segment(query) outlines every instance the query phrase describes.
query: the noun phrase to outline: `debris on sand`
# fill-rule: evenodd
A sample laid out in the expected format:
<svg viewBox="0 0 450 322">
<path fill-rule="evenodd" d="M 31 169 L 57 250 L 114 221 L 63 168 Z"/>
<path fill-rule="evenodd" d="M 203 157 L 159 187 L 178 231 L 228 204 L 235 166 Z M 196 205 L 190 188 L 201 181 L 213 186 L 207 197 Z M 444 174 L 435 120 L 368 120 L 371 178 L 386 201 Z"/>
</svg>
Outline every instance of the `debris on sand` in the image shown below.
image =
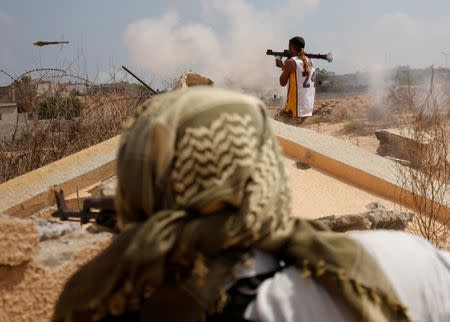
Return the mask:
<svg viewBox="0 0 450 322">
<path fill-rule="evenodd" d="M 378 203 L 372 203 L 366 206 L 369 211 L 359 214 L 355 214 L 339 216 L 333 216 L 335 215 L 320 218 L 316 220 L 326 225 L 332 230 L 339 232 L 344 232 L 354 230 L 374 230 L 378 229 L 399 230 L 405 230 L 409 223 L 411 223 L 414 217 L 413 213 L 396 212 L 388 210 L 385 207 Z"/>
</svg>

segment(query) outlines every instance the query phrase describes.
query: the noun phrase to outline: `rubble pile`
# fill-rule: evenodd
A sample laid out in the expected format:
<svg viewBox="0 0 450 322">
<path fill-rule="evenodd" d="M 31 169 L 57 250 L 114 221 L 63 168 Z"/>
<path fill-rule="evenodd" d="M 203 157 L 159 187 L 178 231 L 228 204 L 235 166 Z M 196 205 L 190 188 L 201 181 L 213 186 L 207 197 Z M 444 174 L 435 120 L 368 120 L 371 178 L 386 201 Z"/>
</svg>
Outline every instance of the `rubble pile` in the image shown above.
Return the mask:
<svg viewBox="0 0 450 322">
<path fill-rule="evenodd" d="M 172 89 L 177 89 L 196 86 L 213 86 L 214 82 L 210 79 L 199 74 L 190 72 L 190 73 L 183 74 L 179 79 L 174 88 Z"/>
<path fill-rule="evenodd" d="M 405 230 L 410 223 L 412 223 L 414 216 L 412 213 L 396 212 L 388 210 L 385 207 L 378 203 L 372 203 L 366 206 L 369 211 L 359 214 L 339 216 L 333 216 L 335 215 L 320 218 L 316 220 L 326 225 L 332 230 L 338 232 L 344 232 L 354 230 L 374 230 L 378 229 L 399 230 Z"/>
</svg>

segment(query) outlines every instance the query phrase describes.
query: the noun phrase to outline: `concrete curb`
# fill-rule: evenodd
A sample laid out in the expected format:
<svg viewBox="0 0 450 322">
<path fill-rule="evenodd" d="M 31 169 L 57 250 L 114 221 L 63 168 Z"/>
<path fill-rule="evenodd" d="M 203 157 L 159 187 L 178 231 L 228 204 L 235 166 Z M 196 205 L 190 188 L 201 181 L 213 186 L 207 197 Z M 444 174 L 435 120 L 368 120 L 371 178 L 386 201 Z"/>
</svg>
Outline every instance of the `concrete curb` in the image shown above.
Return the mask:
<svg viewBox="0 0 450 322">
<path fill-rule="evenodd" d="M 9 215 L 24 217 L 31 215 L 46 206 L 54 203 L 53 189 L 63 189 L 66 196 L 76 192 L 76 190 L 91 185 L 114 175 L 116 170 L 115 163 L 117 149 L 119 141 L 119 135 L 106 141 L 52 163 L 6 182 L 0 185 L 0 212 Z"/>
<path fill-rule="evenodd" d="M 317 169 L 369 192 L 409 208 L 413 209 L 413 196 L 412 192 L 399 186 L 396 174 L 399 165 L 392 161 L 330 136 L 324 135 L 311 130 L 290 126 L 271 120 L 272 129 L 287 156 L 307 163 Z M 28 216 L 53 203 L 53 189 L 63 189 L 66 196 L 75 193 L 77 188 L 80 190 L 115 175 L 115 162 L 119 139 L 119 135 L 111 139 L 4 183 L 0 187 L 0 213 L 23 217 Z M 446 204 L 439 215 L 450 216 L 450 191 L 445 198 Z"/>
</svg>

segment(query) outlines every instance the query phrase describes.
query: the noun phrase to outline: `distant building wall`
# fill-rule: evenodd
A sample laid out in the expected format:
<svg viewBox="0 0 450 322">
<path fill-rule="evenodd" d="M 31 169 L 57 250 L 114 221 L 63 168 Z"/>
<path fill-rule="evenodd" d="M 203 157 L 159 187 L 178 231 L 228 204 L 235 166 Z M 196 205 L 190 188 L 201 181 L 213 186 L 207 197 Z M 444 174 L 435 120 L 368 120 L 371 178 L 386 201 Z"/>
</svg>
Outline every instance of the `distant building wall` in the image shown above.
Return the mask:
<svg viewBox="0 0 450 322">
<path fill-rule="evenodd" d="M 62 83 L 42 82 L 37 84 L 37 96 L 41 97 L 44 96 L 51 96 L 55 95 L 68 96 L 74 91 L 78 92 L 81 95 L 85 95 L 87 92 L 87 88 L 86 84 L 82 84 L 78 83 L 79 84 Z"/>
<path fill-rule="evenodd" d="M 0 103 L 10 103 L 15 101 L 15 94 L 14 87 L 12 86 L 0 86 Z"/>
<path fill-rule="evenodd" d="M 0 101 L 3 101 L 9 98 L 9 86 L 1 86 L 0 89 Z"/>
<path fill-rule="evenodd" d="M 18 114 L 17 109 L 17 105 L 14 103 L 0 103 L 0 124 L 15 123 L 17 120 L 17 116 Z"/>
</svg>

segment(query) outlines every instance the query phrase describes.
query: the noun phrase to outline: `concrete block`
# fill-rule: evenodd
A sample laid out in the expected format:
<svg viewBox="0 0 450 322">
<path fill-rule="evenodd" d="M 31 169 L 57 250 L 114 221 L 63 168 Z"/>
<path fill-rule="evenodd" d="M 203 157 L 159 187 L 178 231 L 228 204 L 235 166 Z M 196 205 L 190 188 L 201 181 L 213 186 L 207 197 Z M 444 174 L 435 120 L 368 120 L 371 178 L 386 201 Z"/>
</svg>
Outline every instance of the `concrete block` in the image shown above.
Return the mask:
<svg viewBox="0 0 450 322">
<path fill-rule="evenodd" d="M 389 211 L 385 207 L 378 203 L 373 203 L 366 206 L 369 211 L 359 214 L 344 215 L 334 216 L 335 215 L 319 218 L 316 220 L 328 226 L 332 231 L 343 232 L 354 230 L 374 230 L 378 229 L 399 230 L 405 230 L 409 223 L 411 223 L 415 215 L 411 213 Z"/>
<path fill-rule="evenodd" d="M 20 219 L 0 214 L 0 265 L 13 266 L 17 266 L 32 259 L 37 249 L 39 241 L 39 235 L 33 221 Z"/>
<path fill-rule="evenodd" d="M 421 167 L 424 153 L 426 154 L 427 149 L 432 148 L 431 140 L 427 139 L 426 137 L 418 139 L 413 137 L 407 130 L 400 130 L 390 129 L 388 130 L 376 130 L 375 134 L 380 143 L 377 152 L 380 155 L 408 161 L 410 165 L 417 168 Z"/>
<path fill-rule="evenodd" d="M 214 82 L 210 79 L 196 73 L 187 73 L 183 75 L 182 75 L 173 89 L 177 89 L 196 86 L 213 86 Z"/>
</svg>

